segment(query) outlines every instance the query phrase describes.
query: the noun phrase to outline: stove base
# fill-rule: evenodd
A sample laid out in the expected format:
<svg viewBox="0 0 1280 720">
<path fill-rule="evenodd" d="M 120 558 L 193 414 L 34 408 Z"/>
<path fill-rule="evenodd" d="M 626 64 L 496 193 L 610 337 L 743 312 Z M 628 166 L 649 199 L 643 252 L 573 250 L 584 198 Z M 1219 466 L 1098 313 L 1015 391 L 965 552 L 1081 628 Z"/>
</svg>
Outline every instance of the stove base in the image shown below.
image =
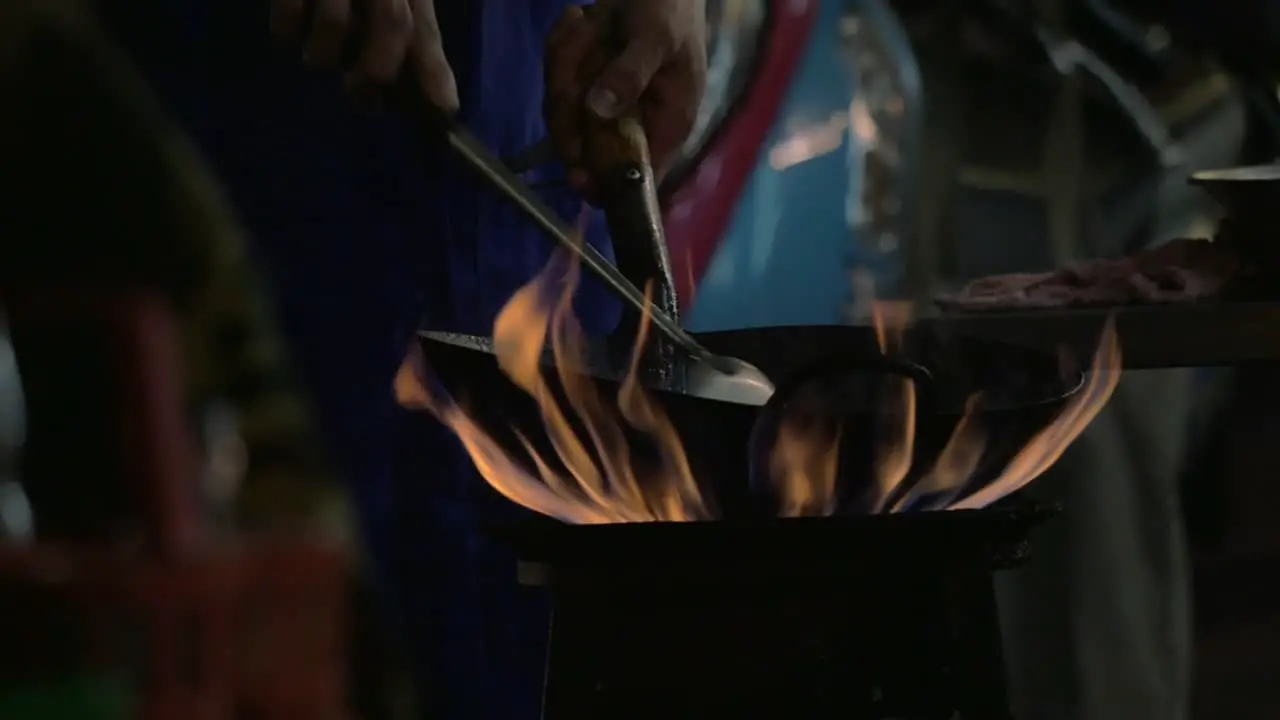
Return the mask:
<svg viewBox="0 0 1280 720">
<path fill-rule="evenodd" d="M 875 720 L 1011 720 L 992 577 L 995 570 L 1016 567 L 1026 558 L 1029 530 L 1057 512 L 1051 508 L 1013 506 L 980 510 L 851 517 L 785 519 L 763 522 L 668 523 L 571 526 L 541 521 L 494 529 L 526 559 L 519 576 L 523 583 L 550 586 L 554 607 L 544 686 L 543 720 L 739 720 L 743 717 Z"/>
<path fill-rule="evenodd" d="M 749 717 L 926 720 L 1010 720 L 990 573 L 951 573 L 899 578 L 899 584 L 880 577 L 880 593 L 847 579 L 804 583 L 754 582 L 697 588 L 624 586 L 579 592 L 558 576 L 544 699 L 544 720 L 710 720 Z"/>
</svg>

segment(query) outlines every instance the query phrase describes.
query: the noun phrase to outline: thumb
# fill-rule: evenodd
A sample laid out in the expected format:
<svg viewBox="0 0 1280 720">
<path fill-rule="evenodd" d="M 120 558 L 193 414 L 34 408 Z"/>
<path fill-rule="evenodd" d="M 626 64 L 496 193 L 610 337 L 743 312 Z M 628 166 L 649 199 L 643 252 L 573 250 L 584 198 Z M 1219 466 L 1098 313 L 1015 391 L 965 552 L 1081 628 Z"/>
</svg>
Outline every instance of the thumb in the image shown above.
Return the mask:
<svg viewBox="0 0 1280 720">
<path fill-rule="evenodd" d="M 588 107 L 601 118 L 614 119 L 635 106 L 655 75 L 662 66 L 666 53 L 662 45 L 649 40 L 638 39 L 629 43 L 623 52 L 608 64 L 597 79 L 587 97 Z"/>
<path fill-rule="evenodd" d="M 415 15 L 414 22 L 415 34 L 409 60 L 415 76 L 416 83 L 431 102 L 450 113 L 456 112 L 459 107 L 459 96 L 455 78 L 444 51 L 441 32 L 435 13 L 433 0 L 423 0 L 414 4 Z"/>
</svg>

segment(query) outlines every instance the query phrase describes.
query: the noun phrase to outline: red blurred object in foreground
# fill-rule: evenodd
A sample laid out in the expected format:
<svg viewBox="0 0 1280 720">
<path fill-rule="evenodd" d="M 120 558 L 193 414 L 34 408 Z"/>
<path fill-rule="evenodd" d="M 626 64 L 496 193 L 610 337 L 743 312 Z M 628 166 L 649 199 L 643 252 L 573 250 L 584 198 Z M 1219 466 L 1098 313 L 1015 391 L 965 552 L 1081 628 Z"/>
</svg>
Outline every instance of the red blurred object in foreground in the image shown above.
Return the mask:
<svg viewBox="0 0 1280 720">
<path fill-rule="evenodd" d="M 93 326 L 110 338 L 114 412 L 101 421 L 116 424 L 122 459 L 142 532 L 142 545 L 110 540 L 0 548 L 0 640 L 6 677 L 38 680 L 83 672 L 125 676 L 132 685 L 139 717 L 149 720 L 220 720 L 246 716 L 268 720 L 325 720 L 345 717 L 344 648 L 346 605 L 346 566 L 342 554 L 301 538 L 214 546 L 200 520 L 196 456 L 185 427 L 178 331 L 165 303 L 153 296 L 81 292 L 5 295 L 11 328 Z"/>
</svg>

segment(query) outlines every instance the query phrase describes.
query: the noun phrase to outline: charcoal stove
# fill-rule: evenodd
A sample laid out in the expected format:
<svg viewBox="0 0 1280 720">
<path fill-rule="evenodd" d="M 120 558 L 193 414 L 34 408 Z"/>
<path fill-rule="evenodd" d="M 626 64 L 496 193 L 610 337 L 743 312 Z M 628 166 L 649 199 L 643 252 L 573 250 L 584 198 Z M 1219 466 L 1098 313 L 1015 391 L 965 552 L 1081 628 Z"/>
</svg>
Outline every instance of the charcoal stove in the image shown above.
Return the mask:
<svg viewBox="0 0 1280 720">
<path fill-rule="evenodd" d="M 990 439 L 970 487 L 982 486 L 1006 468 L 1019 448 L 1048 423 L 1081 387 L 1081 373 L 1065 373 L 1054 356 L 984 341 L 943 346 L 914 337 L 912 360 L 880 356 L 872 328 L 772 329 L 705 337 L 777 369 L 778 392 L 763 409 L 669 393 L 655 393 L 687 447 L 694 476 L 715 505 L 714 521 L 568 525 L 545 517 L 492 529 L 521 559 L 522 583 L 548 586 L 554 603 L 542 707 L 544 720 L 767 717 L 1004 720 L 1010 719 L 992 577 L 994 571 L 1015 566 L 1026 557 L 1028 532 L 1051 511 L 1021 506 L 874 514 L 860 492 L 874 484 L 878 422 L 893 414 L 875 403 L 883 381 L 909 378 L 920 391 L 912 467 L 931 468 L 964 415 L 963 399 L 979 389 L 1004 399 L 978 411 Z M 842 428 L 836 483 L 843 491 L 832 515 L 781 519 L 760 452 L 774 447 L 779 420 L 812 392 Z M 537 406 L 502 375 L 491 355 L 434 337 L 427 339 L 434 375 L 445 388 L 465 391 L 469 417 L 515 458 L 524 442 L 555 463 Z M 829 359 L 782 358 L 752 351 L 760 346 L 814 349 Z M 833 364 L 833 342 L 767 342 L 781 335 L 845 341 Z M 914 469 L 902 486 L 909 489 L 918 477 Z M 630 448 L 634 459 L 646 448 L 641 442 Z"/>
<path fill-rule="evenodd" d="M 916 395 L 909 471 L 894 488 L 912 495 L 971 411 L 988 433 L 980 458 L 951 498 L 960 500 L 999 477 L 1016 456 L 1085 386 L 1083 370 L 1064 367 L 1058 355 L 980 339 L 973 342 L 904 331 L 901 353 L 885 354 L 873 327 L 766 328 L 701 335 L 708 347 L 764 368 L 778 389 L 763 407 L 729 403 L 663 388 L 649 388 L 687 450 L 690 472 L 711 509 L 680 522 L 563 523 L 548 518 L 493 529 L 520 556 L 524 583 L 548 585 L 554 602 L 544 688 L 543 720 L 778 717 L 1006 720 L 1010 717 L 992 579 L 995 570 L 1014 566 L 1025 557 L 1027 535 L 1048 510 L 1016 506 L 969 511 L 928 509 L 947 505 L 922 486 L 919 504 L 893 493 L 882 499 L 911 512 L 879 515 L 877 487 L 882 425 L 900 425 L 907 413 L 882 401 L 884 389 L 909 381 Z M 483 339 L 426 334 L 422 354 L 430 359 L 432 396 L 463 396 L 468 420 L 531 478 L 538 461 L 559 477 L 572 477 L 547 434 L 539 398 L 574 408 L 566 390 L 571 369 L 544 378 L 550 392 L 535 398 L 512 383 Z M 827 510 L 784 511 L 768 461 L 793 411 L 837 428 L 836 496 Z M 632 466 L 658 468 L 651 442 L 625 435 Z M 619 379 L 594 370 L 589 377 L 602 398 L 617 397 Z M 551 502 L 546 511 L 569 521 L 580 517 Z M 567 420 L 579 438 L 592 436 Z"/>
<path fill-rule="evenodd" d="M 760 717 L 1003 720 L 1010 718 L 992 575 L 1026 560 L 1030 531 L 1057 510 L 1006 503 L 977 510 L 931 510 L 883 515 L 844 496 L 832 517 L 770 519 L 756 450 L 773 446 L 755 430 L 771 427 L 768 411 L 650 387 L 689 452 L 692 474 L 715 504 L 712 522 L 569 525 L 545 518 L 493 530 L 519 554 L 522 583 L 548 586 L 554 601 L 544 687 L 543 720 Z M 902 351 L 884 368 L 882 344 L 869 327 L 783 327 L 701 334 L 698 339 L 714 352 L 746 359 L 780 383 L 772 405 L 794 379 L 817 382 L 832 362 L 873 389 L 886 374 L 910 378 L 921 397 L 911 467 L 929 468 L 968 406 L 956 398 L 984 397 L 982 425 L 996 428 L 970 485 L 985 482 L 1080 390 L 1082 373 L 1064 372 L 1064 356 L 1075 364 L 1094 353 L 1106 372 L 1121 366 L 1120 353 L 1101 354 L 1099 338 L 1120 336 L 1125 368 L 1228 364 L 1280 357 L 1274 329 L 1280 302 L 1225 302 L 927 318 L 906 329 Z M 553 456 L 537 436 L 543 418 L 537 406 L 505 377 L 485 339 L 427 332 L 421 348 L 441 389 L 466 398 L 468 418 L 512 458 L 531 445 L 543 458 Z M 845 439 L 866 445 L 884 408 L 854 400 L 841 424 L 838 484 L 865 488 L 870 452 L 846 452 Z M 1197 180 L 1220 185 L 1220 199 L 1255 189 L 1268 198 L 1250 207 L 1273 206 L 1280 169 L 1268 168 L 1264 189 L 1253 174 Z M 1249 263 L 1268 265 L 1249 224 L 1228 225 L 1218 239 L 1236 245 Z M 591 381 L 605 394 L 617 393 L 619 376 L 586 363 Z M 552 396 L 563 406 L 562 389 L 551 379 Z"/>
<path fill-rule="evenodd" d="M 520 554 L 521 583 L 549 586 L 554 601 L 542 708 L 544 720 L 762 717 L 1004 720 L 1010 718 L 992 580 L 992 572 L 1014 567 L 1027 558 L 1029 531 L 1056 511 L 1052 508 L 1013 505 L 977 510 L 857 517 L 805 518 L 742 522 L 570 525 L 542 519 L 494 531 Z"/>
</svg>

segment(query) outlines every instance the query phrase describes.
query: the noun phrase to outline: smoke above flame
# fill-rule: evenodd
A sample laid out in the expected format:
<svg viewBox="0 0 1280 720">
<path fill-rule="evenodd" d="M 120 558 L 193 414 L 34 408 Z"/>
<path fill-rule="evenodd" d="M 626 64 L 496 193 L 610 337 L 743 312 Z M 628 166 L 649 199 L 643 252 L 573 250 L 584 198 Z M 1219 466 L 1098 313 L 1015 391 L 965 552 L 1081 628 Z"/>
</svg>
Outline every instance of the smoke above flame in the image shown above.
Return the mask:
<svg viewBox="0 0 1280 720">
<path fill-rule="evenodd" d="M 575 524 L 700 521 L 715 519 L 676 429 L 659 404 L 639 385 L 639 361 L 651 324 L 642 321 L 625 378 L 612 398 L 586 373 L 586 336 L 572 313 L 572 298 L 580 276 L 577 264 L 556 259 L 539 276 L 515 293 L 495 320 L 492 343 L 502 372 L 536 404 L 552 455 L 540 452 L 530 438 L 517 434 L 523 457 L 498 441 L 431 380 L 430 369 L 419 345 L 412 348 L 395 379 L 396 398 L 403 406 L 431 412 L 458 437 L 482 478 L 509 500 L 544 515 Z M 929 508 L 965 509 L 982 507 L 1025 486 L 1051 467 L 1105 406 L 1119 381 L 1120 348 L 1113 324 L 1107 323 L 1085 385 L 1070 398 L 1057 417 L 1027 443 L 993 482 L 957 500 L 968 486 L 982 458 L 989 437 L 978 412 L 983 398 L 975 395 L 931 468 L 905 493 L 900 489 L 911 474 L 917 427 L 917 389 L 909 378 L 895 378 L 884 384 L 874 465 L 873 512 L 899 512 L 918 507 L 920 497 L 933 498 Z M 831 515 L 837 511 L 839 450 L 843 429 L 799 415 L 785 419 L 771 452 L 768 473 L 779 502 L 779 514 L 790 517 Z M 899 353 L 912 308 L 902 303 L 875 303 L 872 315 L 881 352 L 889 357 Z M 641 457 L 633 449 L 639 436 L 648 451 Z M 548 379 L 555 377 L 559 393 Z"/>
</svg>

